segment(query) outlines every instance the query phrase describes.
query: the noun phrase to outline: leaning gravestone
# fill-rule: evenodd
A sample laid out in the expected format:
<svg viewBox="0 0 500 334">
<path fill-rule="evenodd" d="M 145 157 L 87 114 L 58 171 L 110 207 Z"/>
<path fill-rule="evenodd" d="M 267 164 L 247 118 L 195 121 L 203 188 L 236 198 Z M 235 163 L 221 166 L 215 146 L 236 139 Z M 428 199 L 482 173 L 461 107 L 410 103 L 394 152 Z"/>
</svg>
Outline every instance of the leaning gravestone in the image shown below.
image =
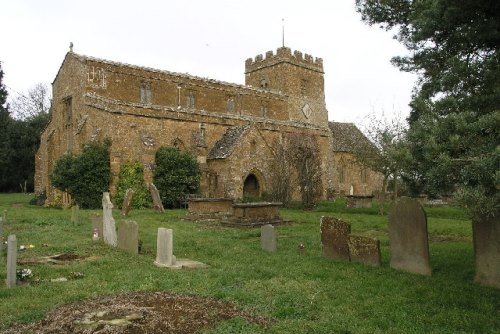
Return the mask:
<svg viewBox="0 0 500 334">
<path fill-rule="evenodd" d="M 16 272 L 17 250 L 17 240 L 15 235 L 8 235 L 7 268 L 7 273 L 6 284 L 7 288 L 13 288 L 16 284 Z"/>
<path fill-rule="evenodd" d="M 275 252 L 277 249 L 277 236 L 274 225 L 266 224 L 268 225 L 263 225 L 261 228 L 261 248 L 266 251 L 271 252 Z"/>
<path fill-rule="evenodd" d="M 322 255 L 326 257 L 338 260 L 350 260 L 349 253 L 348 240 L 351 229 L 350 224 L 336 218 L 322 216 L 320 223 L 322 250 Z"/>
<path fill-rule="evenodd" d="M 406 197 L 400 197 L 393 205 L 390 210 L 389 217 L 389 228 L 390 250 L 391 255 L 390 266 L 394 269 L 417 274 L 426 275 L 431 275 L 431 270 L 429 262 L 429 253 L 428 240 L 427 221 L 425 212 L 418 201 L 414 199 Z"/>
<path fill-rule="evenodd" d="M 152 182 L 149 187 L 153 202 L 153 206 L 155 210 L 156 211 L 160 212 L 164 212 L 164 209 L 159 192 L 155 185 Z"/>
<path fill-rule="evenodd" d="M 381 266 L 381 262 L 380 241 L 376 239 L 368 237 L 362 236 L 350 235 L 348 241 L 350 260 L 354 262 L 357 262 L 373 266 Z"/>
<path fill-rule="evenodd" d="M 128 212 L 129 212 L 133 197 L 134 193 L 134 190 L 130 189 L 127 189 L 125 195 L 124 200 L 122 204 L 121 215 L 124 216 L 128 216 Z"/>
<path fill-rule="evenodd" d="M 475 283 L 500 289 L 500 224 L 498 217 L 486 219 L 474 219 L 472 223 L 473 231 L 473 236 L 475 259 Z"/>
<path fill-rule="evenodd" d="M 132 255 L 138 255 L 138 224 L 133 221 L 119 221 L 118 226 L 117 247 L 123 250 Z"/>
<path fill-rule="evenodd" d="M 111 201 L 110 202 L 109 192 L 104 192 L 102 197 L 103 215 L 103 239 L 105 243 L 111 246 L 116 247 L 117 243 L 117 236 L 114 218 L 113 219 L 112 213 L 113 205 Z"/>
</svg>

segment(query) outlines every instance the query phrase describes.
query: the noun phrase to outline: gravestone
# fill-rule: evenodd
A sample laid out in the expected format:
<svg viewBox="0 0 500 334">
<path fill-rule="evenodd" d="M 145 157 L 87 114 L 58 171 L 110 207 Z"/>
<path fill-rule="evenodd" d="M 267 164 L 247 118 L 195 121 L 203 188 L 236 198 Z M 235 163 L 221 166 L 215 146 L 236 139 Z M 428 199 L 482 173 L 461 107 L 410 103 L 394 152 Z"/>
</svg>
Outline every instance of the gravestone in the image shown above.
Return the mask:
<svg viewBox="0 0 500 334">
<path fill-rule="evenodd" d="M 378 267 L 381 266 L 381 262 L 380 241 L 376 239 L 370 237 L 350 235 L 348 240 L 349 252 L 351 261 L 356 262 Z"/>
<path fill-rule="evenodd" d="M 122 204 L 121 215 L 124 216 L 128 216 L 134 193 L 134 190 L 130 189 L 127 189 L 125 195 L 124 200 Z"/>
<path fill-rule="evenodd" d="M 338 260 L 345 260 L 349 261 L 349 253 L 348 240 L 351 229 L 351 225 L 350 224 L 336 218 L 323 216 L 320 223 L 322 250 L 322 255 L 326 257 Z"/>
<path fill-rule="evenodd" d="M 268 225 L 263 225 L 261 228 L 261 248 L 266 251 L 271 252 L 275 252 L 277 249 L 277 234 L 273 225 L 267 224 Z"/>
<path fill-rule="evenodd" d="M 8 235 L 7 256 L 7 273 L 6 284 L 7 288 L 11 288 L 15 286 L 17 277 L 16 276 L 16 272 L 17 250 L 17 240 L 15 235 Z"/>
<path fill-rule="evenodd" d="M 165 228 L 158 228 L 157 241 L 157 255 L 154 264 L 159 267 L 171 267 L 175 266 L 176 262 L 176 258 L 173 254 L 173 230 Z"/>
<path fill-rule="evenodd" d="M 483 219 L 482 220 L 474 219 L 472 223 L 473 231 L 473 238 L 475 258 L 475 272 L 476 270 L 474 281 L 475 283 L 500 289 L 500 223 L 497 216 L 495 222 L 495 218 Z"/>
<path fill-rule="evenodd" d="M 137 222 L 125 220 L 118 223 L 118 234 L 117 247 L 123 250 L 132 255 L 138 255 L 138 226 Z"/>
<path fill-rule="evenodd" d="M 73 225 L 78 225 L 79 223 L 79 206 L 77 205 L 75 205 L 71 207 L 72 212 L 71 217 L 71 221 Z"/>
<path fill-rule="evenodd" d="M 102 240 L 103 238 L 103 217 L 100 215 L 95 215 L 95 214 L 91 216 L 92 230 L 93 235 L 93 239 L 98 240 Z M 94 233 L 98 234 L 94 236 Z"/>
<path fill-rule="evenodd" d="M 111 246 L 116 247 L 117 243 L 117 236 L 115 224 L 115 221 L 112 215 L 113 203 L 110 201 L 109 192 L 104 192 L 102 197 L 103 215 L 103 239 L 105 243 Z"/>
<path fill-rule="evenodd" d="M 390 251 L 391 255 L 390 266 L 394 269 L 417 274 L 426 275 L 431 275 L 431 270 L 429 262 L 429 253 L 428 240 L 427 221 L 425 212 L 418 201 L 414 199 L 406 197 L 400 197 L 393 205 L 390 210 L 389 217 L 389 229 Z"/>
<path fill-rule="evenodd" d="M 153 202 L 153 206 L 154 210 L 160 212 L 164 212 L 164 209 L 159 192 L 155 185 L 152 182 L 149 186 L 149 188 L 152 198 Z"/>
</svg>

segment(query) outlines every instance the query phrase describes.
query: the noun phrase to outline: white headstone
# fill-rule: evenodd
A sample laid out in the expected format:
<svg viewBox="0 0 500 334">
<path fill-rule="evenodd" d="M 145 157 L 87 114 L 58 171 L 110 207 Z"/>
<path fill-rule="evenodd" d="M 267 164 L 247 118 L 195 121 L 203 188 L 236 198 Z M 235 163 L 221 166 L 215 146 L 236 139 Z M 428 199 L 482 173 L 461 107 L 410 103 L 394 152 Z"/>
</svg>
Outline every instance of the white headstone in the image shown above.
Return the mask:
<svg viewBox="0 0 500 334">
<path fill-rule="evenodd" d="M 350 196 L 354 195 L 354 190 L 353 185 L 350 186 L 349 195 L 352 195 Z"/>
<path fill-rule="evenodd" d="M 103 239 L 105 243 L 116 248 L 117 244 L 117 234 L 115 225 L 115 221 L 112 215 L 113 203 L 110 201 L 109 192 L 104 192 L 102 197 L 103 215 Z"/>
<path fill-rule="evenodd" d="M 176 262 L 176 258 L 173 254 L 173 230 L 165 228 L 158 228 L 157 243 L 157 254 L 156 259 L 154 263 L 156 266 L 163 267 L 170 267 L 175 266 Z"/>
</svg>

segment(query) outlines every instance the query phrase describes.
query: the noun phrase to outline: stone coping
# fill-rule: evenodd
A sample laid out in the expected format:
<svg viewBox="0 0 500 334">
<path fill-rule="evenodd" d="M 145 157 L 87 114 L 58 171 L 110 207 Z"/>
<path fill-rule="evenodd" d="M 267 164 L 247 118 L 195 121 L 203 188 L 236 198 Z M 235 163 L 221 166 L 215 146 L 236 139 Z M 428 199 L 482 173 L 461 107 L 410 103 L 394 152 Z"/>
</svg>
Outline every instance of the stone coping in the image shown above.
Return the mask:
<svg viewBox="0 0 500 334">
<path fill-rule="evenodd" d="M 262 207 L 281 207 L 283 203 L 279 202 L 253 202 L 251 203 L 237 203 L 233 204 L 233 207 L 236 208 L 243 208 Z"/>
<path fill-rule="evenodd" d="M 233 199 L 227 198 L 191 198 L 186 200 L 189 202 L 233 202 Z"/>
</svg>

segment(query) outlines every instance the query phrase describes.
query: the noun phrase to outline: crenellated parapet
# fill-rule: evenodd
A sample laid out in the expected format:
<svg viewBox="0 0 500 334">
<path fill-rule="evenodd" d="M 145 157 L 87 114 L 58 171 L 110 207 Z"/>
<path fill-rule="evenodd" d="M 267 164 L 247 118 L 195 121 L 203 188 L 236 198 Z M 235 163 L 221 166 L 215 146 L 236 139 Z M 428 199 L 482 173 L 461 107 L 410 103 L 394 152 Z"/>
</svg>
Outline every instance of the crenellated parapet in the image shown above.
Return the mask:
<svg viewBox="0 0 500 334">
<path fill-rule="evenodd" d="M 260 69 L 276 65 L 280 63 L 288 63 L 311 70 L 323 73 L 323 58 L 315 58 L 308 54 L 304 54 L 299 51 L 294 51 L 293 54 L 291 49 L 287 47 L 282 47 L 277 49 L 276 54 L 272 51 L 267 51 L 264 58 L 262 54 L 257 55 L 255 58 L 248 58 L 245 63 L 245 73 L 250 73 Z"/>
</svg>

